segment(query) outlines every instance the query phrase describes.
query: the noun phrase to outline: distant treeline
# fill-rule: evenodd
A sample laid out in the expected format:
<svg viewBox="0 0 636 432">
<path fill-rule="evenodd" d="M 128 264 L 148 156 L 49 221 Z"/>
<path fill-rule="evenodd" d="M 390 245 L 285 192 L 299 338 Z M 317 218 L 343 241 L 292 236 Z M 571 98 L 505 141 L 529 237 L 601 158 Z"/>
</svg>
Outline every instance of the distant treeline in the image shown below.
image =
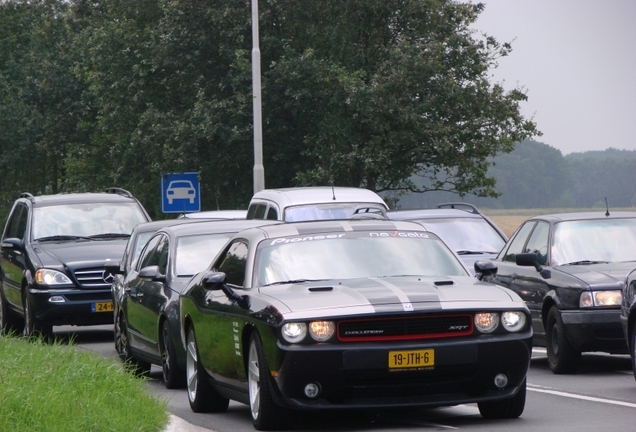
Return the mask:
<svg viewBox="0 0 636 432">
<path fill-rule="evenodd" d="M 494 164 L 488 171 L 488 176 L 493 176 L 497 182 L 496 188 L 502 195 L 498 198 L 479 198 L 469 194 L 462 198 L 455 194 L 444 192 L 432 192 L 421 194 L 410 194 L 402 197 L 396 206 L 403 208 L 416 208 L 433 207 L 441 202 L 458 201 L 465 201 L 483 208 L 503 209 L 508 208 L 585 208 L 605 206 L 605 198 L 611 208 L 636 206 L 636 151 L 621 150 L 610 148 L 604 151 L 591 151 L 564 155 L 558 150 L 544 143 L 528 140 L 518 144 L 511 153 L 499 155 L 492 160 Z"/>
</svg>

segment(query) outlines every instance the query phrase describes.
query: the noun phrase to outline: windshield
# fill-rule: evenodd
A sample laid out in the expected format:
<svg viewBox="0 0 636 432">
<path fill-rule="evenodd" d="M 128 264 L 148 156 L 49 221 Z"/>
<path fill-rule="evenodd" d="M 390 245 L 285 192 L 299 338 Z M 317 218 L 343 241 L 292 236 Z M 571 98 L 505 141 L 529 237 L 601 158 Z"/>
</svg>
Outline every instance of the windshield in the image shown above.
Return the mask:
<svg viewBox="0 0 636 432">
<path fill-rule="evenodd" d="M 374 203 L 338 203 L 334 204 L 311 204 L 289 207 L 285 209 L 284 221 L 291 222 L 317 220 L 350 219 L 355 213 L 364 213 L 366 212 L 384 215 L 385 211 L 382 206 Z"/>
<path fill-rule="evenodd" d="M 335 238 L 327 238 L 329 235 L 292 238 L 280 238 L 261 242 L 257 253 L 254 272 L 256 286 L 295 280 L 313 280 L 395 276 L 406 275 L 431 276 L 467 276 L 466 270 L 452 253 L 440 240 L 425 233 L 408 233 L 422 237 L 406 237 L 394 236 L 397 232 L 380 236 L 375 233 L 360 233 L 330 234 Z"/>
<path fill-rule="evenodd" d="M 487 221 L 481 218 L 442 218 L 436 219 L 416 220 L 428 230 L 436 234 L 452 249 L 457 252 L 461 251 L 484 252 L 498 253 L 503 248 L 505 241 Z"/>
<path fill-rule="evenodd" d="M 636 242 L 636 219 L 601 219 L 595 220 L 568 221 L 555 224 L 553 245 L 551 249 L 553 266 L 587 261 L 598 262 L 613 262 L 636 261 L 636 250 L 633 246 Z"/>
<path fill-rule="evenodd" d="M 199 234 L 191 236 L 180 237 L 177 242 L 175 258 L 175 274 L 178 276 L 192 276 L 206 269 L 210 264 L 213 259 L 226 243 L 233 233 L 220 233 L 216 234 Z"/>
<path fill-rule="evenodd" d="M 84 237 L 97 236 L 107 234 L 129 235 L 137 224 L 147 221 L 138 205 L 134 203 L 85 203 L 79 204 L 50 206 L 34 208 L 32 226 L 32 235 L 35 240 L 55 236 Z"/>
</svg>

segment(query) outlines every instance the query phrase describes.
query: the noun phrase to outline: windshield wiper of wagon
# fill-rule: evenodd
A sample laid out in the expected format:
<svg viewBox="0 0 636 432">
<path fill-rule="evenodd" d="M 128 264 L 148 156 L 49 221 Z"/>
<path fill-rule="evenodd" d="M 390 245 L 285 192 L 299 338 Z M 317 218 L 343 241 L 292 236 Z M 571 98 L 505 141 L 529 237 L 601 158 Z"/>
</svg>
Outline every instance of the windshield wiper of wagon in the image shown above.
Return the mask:
<svg viewBox="0 0 636 432">
<path fill-rule="evenodd" d="M 89 237 L 80 236 L 66 235 L 54 235 L 52 236 L 47 236 L 35 239 L 35 241 L 45 242 L 48 241 L 65 241 L 86 240 L 91 240 L 91 238 Z"/>
<path fill-rule="evenodd" d="M 98 234 L 89 236 L 90 239 L 99 239 L 118 238 L 129 238 L 131 234 L 121 233 L 101 233 L 103 234 Z"/>
</svg>

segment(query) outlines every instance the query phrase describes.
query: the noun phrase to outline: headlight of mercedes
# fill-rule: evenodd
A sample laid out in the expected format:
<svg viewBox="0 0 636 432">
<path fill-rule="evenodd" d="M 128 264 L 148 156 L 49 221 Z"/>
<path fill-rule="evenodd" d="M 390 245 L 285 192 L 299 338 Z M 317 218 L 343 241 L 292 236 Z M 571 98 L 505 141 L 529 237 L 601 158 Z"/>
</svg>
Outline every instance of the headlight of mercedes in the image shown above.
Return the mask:
<svg viewBox="0 0 636 432">
<path fill-rule="evenodd" d="M 610 306 L 619 306 L 622 301 L 622 294 L 620 290 L 608 290 L 606 291 L 587 291 L 582 293 L 580 297 L 579 306 L 583 308 Z"/>
<path fill-rule="evenodd" d="M 51 286 L 54 285 L 65 285 L 72 284 L 71 280 L 63 273 L 55 270 L 47 269 L 38 269 L 35 274 L 35 279 L 38 284 Z"/>
</svg>

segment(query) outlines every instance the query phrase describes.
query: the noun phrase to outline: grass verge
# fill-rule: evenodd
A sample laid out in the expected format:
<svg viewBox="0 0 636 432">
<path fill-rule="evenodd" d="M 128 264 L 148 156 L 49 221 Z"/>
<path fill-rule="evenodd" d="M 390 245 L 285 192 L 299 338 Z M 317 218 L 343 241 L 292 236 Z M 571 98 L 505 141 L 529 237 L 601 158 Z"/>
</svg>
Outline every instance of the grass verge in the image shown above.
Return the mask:
<svg viewBox="0 0 636 432">
<path fill-rule="evenodd" d="M 168 423 L 166 404 L 151 394 L 145 386 L 144 380 L 122 370 L 121 365 L 116 362 L 59 342 L 48 344 L 38 340 L 31 342 L 15 337 L 0 337 L 0 432 L 30 432 L 34 431 L 51 432 L 100 432 L 139 431 L 150 432 L 161 431 Z"/>
</svg>

